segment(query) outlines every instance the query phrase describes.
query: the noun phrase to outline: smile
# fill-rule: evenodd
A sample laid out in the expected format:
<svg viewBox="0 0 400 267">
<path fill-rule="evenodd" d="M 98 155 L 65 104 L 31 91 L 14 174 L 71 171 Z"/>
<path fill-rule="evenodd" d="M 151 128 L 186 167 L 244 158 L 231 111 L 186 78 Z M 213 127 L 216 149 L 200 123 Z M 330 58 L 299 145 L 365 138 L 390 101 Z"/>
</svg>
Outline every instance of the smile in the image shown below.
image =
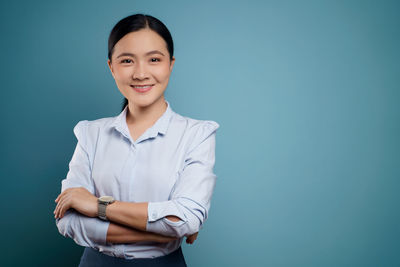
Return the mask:
<svg viewBox="0 0 400 267">
<path fill-rule="evenodd" d="M 152 84 L 150 85 L 130 85 L 134 90 L 141 93 L 149 91 L 154 85 Z"/>
</svg>

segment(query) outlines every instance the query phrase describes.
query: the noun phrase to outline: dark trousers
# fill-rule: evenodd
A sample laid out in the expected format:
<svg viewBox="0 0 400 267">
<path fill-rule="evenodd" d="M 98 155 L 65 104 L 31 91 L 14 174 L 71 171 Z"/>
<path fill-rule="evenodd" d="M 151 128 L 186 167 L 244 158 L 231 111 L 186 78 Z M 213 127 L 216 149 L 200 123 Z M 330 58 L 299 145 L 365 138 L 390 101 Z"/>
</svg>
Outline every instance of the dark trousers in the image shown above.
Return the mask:
<svg viewBox="0 0 400 267">
<path fill-rule="evenodd" d="M 109 256 L 99 252 L 92 248 L 86 247 L 82 256 L 79 267 L 97 267 L 120 266 L 132 266 L 149 267 L 153 266 L 160 267 L 166 266 L 181 267 L 187 267 L 182 251 L 181 247 L 169 254 L 164 256 L 153 258 L 141 258 L 129 260 L 127 259 Z"/>
</svg>

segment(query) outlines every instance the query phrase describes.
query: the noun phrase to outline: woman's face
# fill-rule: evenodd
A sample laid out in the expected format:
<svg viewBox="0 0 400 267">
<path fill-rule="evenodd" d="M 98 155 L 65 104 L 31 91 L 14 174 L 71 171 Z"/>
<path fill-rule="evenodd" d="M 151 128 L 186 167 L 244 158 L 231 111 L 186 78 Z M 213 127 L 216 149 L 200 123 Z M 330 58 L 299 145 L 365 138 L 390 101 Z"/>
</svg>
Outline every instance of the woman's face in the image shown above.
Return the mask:
<svg viewBox="0 0 400 267">
<path fill-rule="evenodd" d="M 172 71 L 175 59 L 170 60 L 170 56 L 167 49 L 167 45 L 163 38 L 151 29 L 143 29 L 135 32 L 128 33 L 115 44 L 111 60 L 108 60 L 109 67 L 117 85 L 120 91 L 130 103 L 135 107 L 145 107 L 154 103 L 161 98 L 168 84 L 169 78 Z"/>
</svg>

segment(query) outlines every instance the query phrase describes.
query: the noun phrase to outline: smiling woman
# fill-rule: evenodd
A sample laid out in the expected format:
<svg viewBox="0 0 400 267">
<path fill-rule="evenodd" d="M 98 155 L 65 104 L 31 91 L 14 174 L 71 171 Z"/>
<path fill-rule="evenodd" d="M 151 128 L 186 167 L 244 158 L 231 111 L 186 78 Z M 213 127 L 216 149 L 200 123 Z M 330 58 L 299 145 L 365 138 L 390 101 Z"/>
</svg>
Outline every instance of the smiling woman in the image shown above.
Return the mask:
<svg viewBox="0 0 400 267">
<path fill-rule="evenodd" d="M 114 47 L 114 52 L 108 62 L 110 69 L 118 87 L 127 100 L 134 114 L 138 114 L 134 110 L 139 110 L 152 104 L 157 101 L 160 107 L 159 103 L 163 103 L 164 99 L 163 95 L 168 83 L 170 75 L 172 71 L 175 60 L 173 56 L 169 58 L 169 54 L 166 43 L 162 37 L 157 33 L 149 28 L 147 28 L 133 32 L 127 34 L 116 43 Z"/>
<path fill-rule="evenodd" d="M 216 131 L 220 124 L 210 120 L 199 120 L 183 116 L 173 111 L 171 105 L 164 96 L 175 61 L 171 34 L 162 22 L 150 15 L 136 14 L 120 20 L 111 31 L 108 44 L 108 66 L 119 90 L 125 99 L 122 111 L 118 116 L 89 121 L 85 120 L 78 122 L 74 129 L 78 142 L 70 163 L 68 175 L 62 182 L 61 194 L 54 200 L 57 204 L 54 212 L 57 226 L 61 234 L 72 239 L 79 245 L 86 247 L 79 266 L 187 266 L 181 249 L 183 238 L 192 245 L 207 218 L 216 179 L 214 172 Z"/>
</svg>

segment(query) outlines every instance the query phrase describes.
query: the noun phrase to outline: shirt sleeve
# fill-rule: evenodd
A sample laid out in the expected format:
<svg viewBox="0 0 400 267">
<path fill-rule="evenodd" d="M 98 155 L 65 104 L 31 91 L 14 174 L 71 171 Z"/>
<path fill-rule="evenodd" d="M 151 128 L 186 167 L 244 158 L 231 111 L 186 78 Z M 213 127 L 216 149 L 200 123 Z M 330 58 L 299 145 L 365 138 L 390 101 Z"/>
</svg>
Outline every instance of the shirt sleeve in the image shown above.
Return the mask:
<svg viewBox="0 0 400 267">
<path fill-rule="evenodd" d="M 66 237 L 72 238 L 78 245 L 97 248 L 101 245 L 106 245 L 106 238 L 109 222 L 101 220 L 101 219 L 88 217 L 79 213 L 72 209 L 71 209 L 66 212 L 62 218 L 56 218 L 56 224 L 60 234 Z M 86 140 L 87 125 L 88 121 L 80 121 L 74 128 L 74 133 L 78 141 L 78 142 L 69 165 L 69 170 L 66 178 L 62 182 L 61 192 L 69 188 L 76 187 L 84 187 L 93 194 L 95 190 L 93 182 L 91 178 L 91 168 L 88 150 Z"/>
<path fill-rule="evenodd" d="M 198 232 L 207 218 L 211 200 L 216 181 L 216 176 L 214 172 L 215 158 L 216 130 L 219 128 L 219 124 L 213 121 L 205 121 L 197 131 L 192 143 L 185 157 L 184 167 L 181 169 L 174 187 L 171 193 L 170 200 L 159 202 L 148 202 L 148 219 L 146 229 L 148 231 L 170 236 L 181 237 L 193 234 Z M 179 217 L 180 221 L 174 222 L 164 217 L 169 215 L 173 215 Z"/>
</svg>

